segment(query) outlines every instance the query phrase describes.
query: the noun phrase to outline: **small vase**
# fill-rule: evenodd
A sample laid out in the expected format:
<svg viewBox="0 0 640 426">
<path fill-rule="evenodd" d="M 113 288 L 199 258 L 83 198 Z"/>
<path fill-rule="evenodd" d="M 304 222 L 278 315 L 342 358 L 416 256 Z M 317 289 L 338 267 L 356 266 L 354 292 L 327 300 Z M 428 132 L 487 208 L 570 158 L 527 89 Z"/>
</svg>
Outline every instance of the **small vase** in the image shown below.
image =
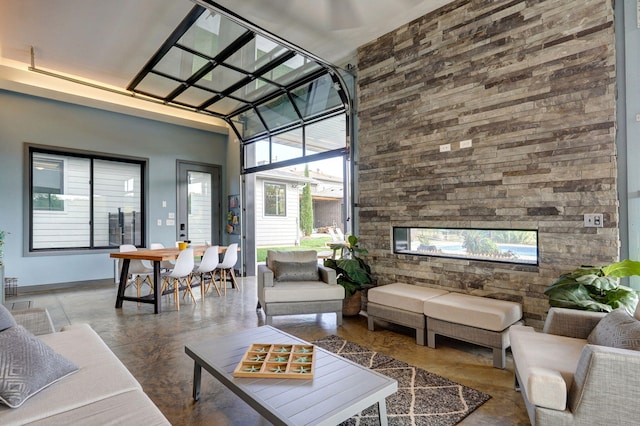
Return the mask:
<svg viewBox="0 0 640 426">
<path fill-rule="evenodd" d="M 354 294 L 348 297 L 343 300 L 343 316 L 353 316 L 358 315 L 361 309 L 361 291 L 356 291 Z"/>
</svg>

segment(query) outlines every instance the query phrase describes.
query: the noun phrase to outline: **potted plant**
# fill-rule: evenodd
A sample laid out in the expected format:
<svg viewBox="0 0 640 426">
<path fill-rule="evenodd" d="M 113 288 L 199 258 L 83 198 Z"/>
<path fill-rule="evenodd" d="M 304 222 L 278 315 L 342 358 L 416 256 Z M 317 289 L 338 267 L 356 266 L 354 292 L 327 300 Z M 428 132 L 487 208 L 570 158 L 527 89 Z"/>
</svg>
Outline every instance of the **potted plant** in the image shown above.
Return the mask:
<svg viewBox="0 0 640 426">
<path fill-rule="evenodd" d="M 609 312 L 622 306 L 632 315 L 640 298 L 640 292 L 619 283 L 619 278 L 635 275 L 640 275 L 640 262 L 627 259 L 623 261 L 600 267 L 584 266 L 562 275 L 550 286 L 544 292 L 549 298 L 549 302 L 552 307 L 559 307 L 600 312 Z"/>
<path fill-rule="evenodd" d="M 345 288 L 345 300 L 343 303 L 343 315 L 357 315 L 360 310 L 361 291 L 363 287 L 372 284 L 371 268 L 362 257 L 368 254 L 367 250 L 358 246 L 358 239 L 355 235 L 350 235 L 345 243 L 333 243 L 329 245 L 333 252 L 332 258 L 325 259 L 324 266 L 334 269 L 337 275 L 337 282 Z M 336 259 L 337 252 L 341 253 Z"/>
</svg>

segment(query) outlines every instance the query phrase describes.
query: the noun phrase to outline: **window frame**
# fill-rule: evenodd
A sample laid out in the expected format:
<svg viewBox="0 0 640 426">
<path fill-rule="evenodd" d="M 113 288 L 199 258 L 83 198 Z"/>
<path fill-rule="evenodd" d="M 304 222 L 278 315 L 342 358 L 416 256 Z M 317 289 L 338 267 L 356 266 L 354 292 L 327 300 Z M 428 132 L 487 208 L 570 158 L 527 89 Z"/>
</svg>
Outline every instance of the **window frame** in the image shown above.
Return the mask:
<svg viewBox="0 0 640 426">
<path fill-rule="evenodd" d="M 49 191 L 54 187 L 39 187 L 37 188 L 48 189 L 48 191 L 38 191 L 39 194 L 48 194 L 48 208 L 41 207 L 35 208 L 34 206 L 34 210 L 43 211 L 60 211 L 65 212 L 65 205 L 64 200 L 60 200 L 61 207 L 57 209 L 54 205 L 53 207 L 51 197 L 53 195 L 60 194 L 60 195 L 64 194 L 65 186 L 64 178 L 65 168 L 65 160 L 61 159 L 59 160 L 49 160 L 52 162 L 58 163 L 60 166 L 60 180 L 58 188 L 61 192 L 53 192 Z M 32 179 L 33 177 L 33 169 L 32 171 Z M 31 190 L 35 187 L 31 186 Z M 33 161 L 30 162 L 33 164 Z M 33 191 L 32 194 L 33 197 Z"/>
<path fill-rule="evenodd" d="M 280 182 L 274 182 L 264 181 L 263 186 L 263 200 L 264 198 L 263 205 L 263 213 L 264 217 L 269 217 L 280 218 L 287 217 L 287 184 Z M 274 213 L 267 213 L 267 185 L 275 186 L 280 187 L 284 189 L 284 200 L 283 205 L 284 211 L 282 214 Z"/>
<path fill-rule="evenodd" d="M 81 254 L 87 254 L 103 252 L 111 252 L 117 247 L 106 245 L 94 245 L 94 237 L 96 233 L 93 217 L 94 202 L 93 160 L 101 160 L 135 164 L 140 167 L 140 214 L 141 218 L 140 241 L 139 247 L 146 245 L 148 225 L 148 180 L 149 160 L 146 158 L 83 150 L 71 148 L 25 143 L 24 147 L 23 160 L 25 175 L 23 190 L 23 207 L 25 214 L 25 219 L 23 227 L 23 255 L 27 257 L 31 256 Z M 43 211 L 33 209 L 33 153 L 83 158 L 91 161 L 89 189 L 90 193 L 89 214 L 90 223 L 89 228 L 89 247 L 81 247 L 33 248 L 33 217 L 34 211 Z M 64 210 L 51 210 L 51 212 L 64 212 Z"/>
</svg>

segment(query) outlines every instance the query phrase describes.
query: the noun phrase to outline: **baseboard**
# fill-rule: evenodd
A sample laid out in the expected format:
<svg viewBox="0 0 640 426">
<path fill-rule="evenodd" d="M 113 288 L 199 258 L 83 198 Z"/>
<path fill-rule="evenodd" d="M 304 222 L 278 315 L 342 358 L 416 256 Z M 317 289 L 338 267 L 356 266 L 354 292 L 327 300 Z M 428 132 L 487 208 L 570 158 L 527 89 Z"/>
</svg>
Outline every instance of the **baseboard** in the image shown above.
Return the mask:
<svg viewBox="0 0 640 426">
<path fill-rule="evenodd" d="M 71 282 L 55 283 L 40 285 L 35 285 L 20 287 L 19 285 L 17 289 L 19 295 L 42 292 L 49 292 L 59 290 L 78 289 L 89 288 L 108 287 L 106 286 L 112 287 L 116 286 L 112 278 L 105 278 L 107 279 L 87 280 Z"/>
</svg>

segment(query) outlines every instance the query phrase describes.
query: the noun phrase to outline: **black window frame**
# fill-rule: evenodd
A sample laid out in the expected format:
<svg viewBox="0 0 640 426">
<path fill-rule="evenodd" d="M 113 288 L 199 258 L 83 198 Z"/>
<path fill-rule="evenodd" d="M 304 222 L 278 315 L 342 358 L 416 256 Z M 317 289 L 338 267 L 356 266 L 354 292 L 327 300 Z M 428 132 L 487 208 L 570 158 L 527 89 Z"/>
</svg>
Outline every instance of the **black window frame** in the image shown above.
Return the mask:
<svg viewBox="0 0 640 426">
<path fill-rule="evenodd" d="M 115 245 L 95 245 L 94 240 L 95 232 L 93 220 L 94 188 L 93 164 L 94 160 L 100 160 L 134 164 L 140 167 L 140 228 L 140 242 L 136 247 L 143 247 L 147 239 L 147 221 L 148 214 L 147 210 L 148 190 L 147 186 L 148 176 L 148 159 L 114 154 L 47 146 L 43 145 L 25 144 L 25 168 L 28 172 L 25 187 L 25 208 L 28 213 L 27 217 L 25 241 L 25 255 L 66 253 L 73 252 L 83 252 L 110 251 L 119 246 Z M 81 158 L 90 160 L 90 192 L 89 215 L 90 221 L 89 246 L 33 248 L 33 217 L 34 211 L 43 211 L 33 209 L 33 154 L 45 154 Z M 64 173 L 62 179 L 64 180 Z"/>
</svg>

